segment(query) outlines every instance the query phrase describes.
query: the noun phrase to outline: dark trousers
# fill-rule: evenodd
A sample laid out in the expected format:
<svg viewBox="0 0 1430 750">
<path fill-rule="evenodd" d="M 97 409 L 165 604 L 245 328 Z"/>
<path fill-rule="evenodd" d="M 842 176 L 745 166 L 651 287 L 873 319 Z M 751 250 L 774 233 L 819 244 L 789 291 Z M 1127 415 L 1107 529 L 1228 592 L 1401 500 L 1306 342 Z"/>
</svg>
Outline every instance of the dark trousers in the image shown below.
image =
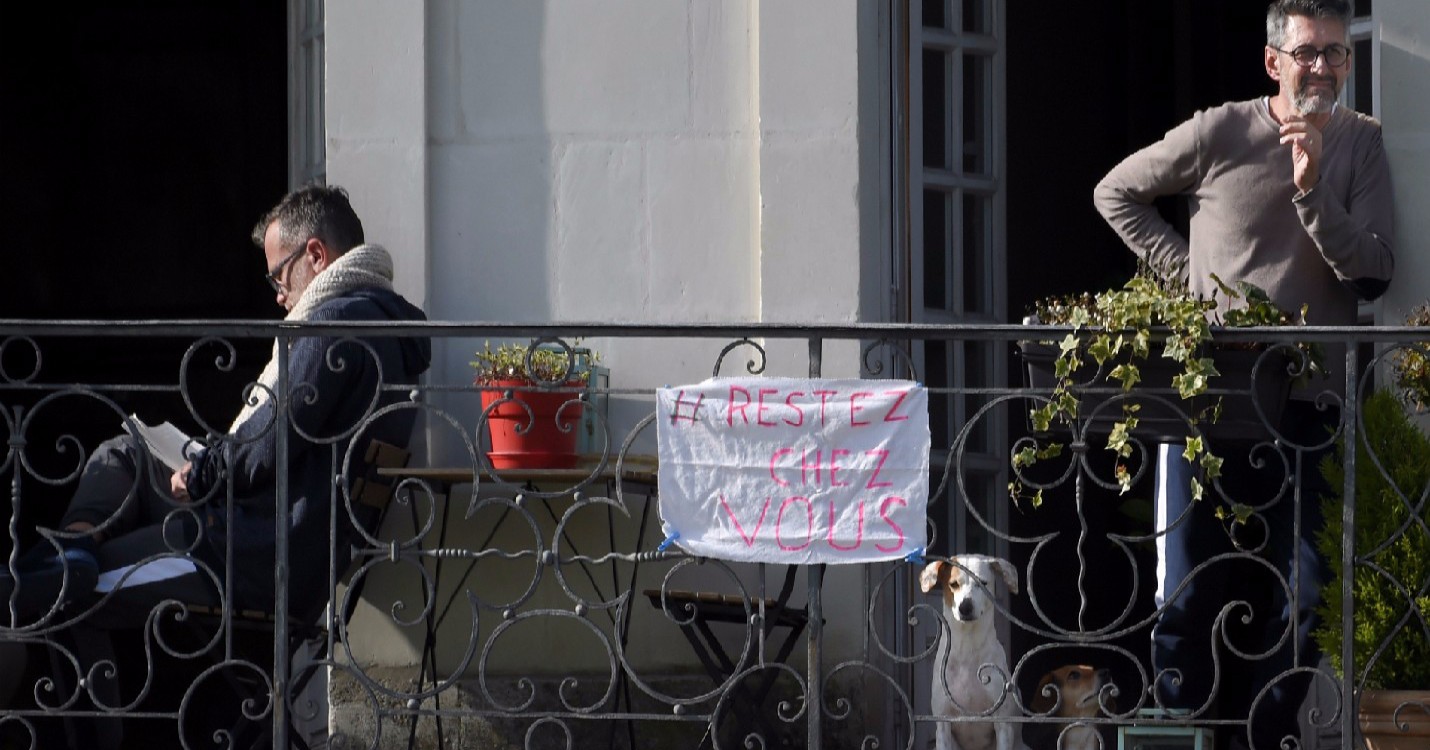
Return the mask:
<svg viewBox="0 0 1430 750">
<path fill-rule="evenodd" d="M 127 434 L 103 442 L 89 457 L 60 527 L 82 521 L 99 526 L 101 539 L 96 556 L 101 574 L 134 569 L 142 563 L 167 556 L 180 556 L 203 562 L 202 548 L 186 554 L 199 543 L 199 530 L 205 510 L 179 504 L 169 496 L 169 471 L 143 454 L 133 437 Z M 149 575 L 132 575 L 103 600 L 103 605 L 85 620 L 98 627 L 132 627 L 142 625 L 149 612 L 163 601 L 173 599 L 190 603 L 213 605 L 219 604 L 216 583 L 201 565 L 191 572 L 172 575 L 167 571 L 155 577 L 156 564 Z"/>
<path fill-rule="evenodd" d="M 1219 485 L 1206 487 L 1202 501 L 1192 503 L 1188 483 L 1194 471 L 1181 456 L 1182 445 L 1160 446 L 1157 482 L 1157 529 L 1167 531 L 1158 541 L 1157 603 L 1162 611 L 1153 631 L 1153 666 L 1157 675 L 1156 693 L 1166 707 L 1202 711 L 1220 718 L 1243 718 L 1259 698 L 1250 726 L 1255 748 L 1279 748 L 1281 737 L 1298 734 L 1296 710 L 1305 698 L 1309 677 L 1288 670 L 1317 664 L 1320 655 L 1310 636 L 1328 567 L 1315 548 L 1315 535 L 1322 526 L 1320 500 L 1325 488 L 1317 464 L 1329 449 L 1330 431 L 1339 420 L 1338 409 L 1319 410 L 1309 402 L 1291 401 L 1283 417 L 1280 432 L 1287 445 L 1234 443 L 1210 448 L 1225 461 Z M 1217 517 L 1217 507 L 1229 511 L 1233 502 L 1254 506 L 1254 514 L 1242 525 Z M 1219 651 L 1219 668 L 1212 658 Z"/>
<path fill-rule="evenodd" d="M 88 457 L 70 502 L 60 522 L 61 530 L 78 521 L 94 524 L 99 541 L 96 551 L 101 586 L 90 599 L 78 601 L 60 617 L 74 622 L 50 636 L 78 659 L 78 665 L 68 664 L 49 648 L 53 678 L 62 685 L 61 694 L 92 692 L 99 710 L 121 707 L 129 698 L 121 696 L 120 682 L 146 683 L 156 676 L 91 669 L 96 664 L 118 664 L 110 631 L 154 626 L 149 620 L 166 601 L 212 605 L 220 604 L 217 582 L 209 572 L 217 569 L 207 558 L 199 530 L 205 525 L 205 509 L 174 502 L 169 493 L 170 471 L 149 457 L 127 433 L 101 443 Z M 122 726 L 116 718 L 94 717 L 65 723 L 66 745 L 98 748 L 117 747 L 122 739 Z M 92 678 L 83 691 L 72 684 L 77 676 Z M 141 669 L 150 671 L 155 665 L 151 658 Z"/>
</svg>

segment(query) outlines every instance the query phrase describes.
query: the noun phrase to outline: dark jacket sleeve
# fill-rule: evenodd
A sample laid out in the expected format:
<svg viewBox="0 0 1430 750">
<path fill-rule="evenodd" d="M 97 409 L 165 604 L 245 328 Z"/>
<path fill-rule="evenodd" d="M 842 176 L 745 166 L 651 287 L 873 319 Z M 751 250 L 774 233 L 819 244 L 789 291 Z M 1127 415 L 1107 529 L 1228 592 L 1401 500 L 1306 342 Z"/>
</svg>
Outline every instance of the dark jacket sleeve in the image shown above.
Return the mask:
<svg viewBox="0 0 1430 750">
<path fill-rule="evenodd" d="M 190 496 L 206 497 L 225 474 L 232 478 L 235 497 L 273 498 L 279 430 L 287 432 L 286 449 L 290 471 L 306 465 L 311 451 L 331 451 L 330 443 L 343 437 L 367 414 L 378 394 L 378 368 L 372 350 L 354 339 L 309 336 L 293 339 L 289 351 L 287 389 L 292 417 L 275 423 L 276 403 L 271 397 L 231 435 L 223 437 L 194 460 L 189 479 Z M 348 318 L 337 314 L 342 308 L 323 306 L 314 312 L 313 322 Z"/>
</svg>

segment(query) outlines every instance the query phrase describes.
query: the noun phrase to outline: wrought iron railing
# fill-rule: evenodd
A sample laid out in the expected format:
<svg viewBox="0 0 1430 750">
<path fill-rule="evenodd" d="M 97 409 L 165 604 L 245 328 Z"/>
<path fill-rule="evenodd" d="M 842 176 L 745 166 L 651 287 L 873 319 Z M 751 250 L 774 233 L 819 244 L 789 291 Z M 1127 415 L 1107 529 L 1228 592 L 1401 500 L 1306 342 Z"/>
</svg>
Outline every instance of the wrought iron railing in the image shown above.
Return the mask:
<svg viewBox="0 0 1430 750">
<path fill-rule="evenodd" d="M 1086 406 L 1076 421 L 1032 434 L 1026 417 L 1050 392 L 1024 383 L 928 382 L 951 440 L 934 446 L 928 546 L 922 560 L 807 568 L 694 559 L 665 544 L 659 526 L 653 394 L 656 386 L 730 374 L 921 379 L 925 342 L 938 341 L 955 352 L 993 349 L 1018 371 L 1017 341 L 1061 339 L 1067 328 L 1027 326 L 346 324 L 0 321 L 0 395 L 7 446 L 0 468 L 9 484 L 7 599 L 0 611 L 0 644 L 11 684 L 0 717 L 0 747 L 156 745 L 194 748 L 260 745 L 535 747 L 924 747 L 936 735 L 1015 727 L 1031 747 L 1110 747 L 1119 740 L 1209 732 L 1250 738 L 1277 685 L 1303 682 L 1300 746 L 1357 747 L 1355 703 L 1396 649 L 1430 637 L 1425 609 L 1430 578 L 1399 580 L 1393 631 L 1368 659 L 1342 646 L 1343 675 L 1313 660 L 1296 635 L 1301 616 L 1282 627 L 1275 615 L 1302 595 L 1286 572 L 1265 562 L 1283 508 L 1310 509 L 1315 459 L 1367 433 L 1362 406 L 1397 352 L 1421 352 L 1430 336 L 1416 328 L 1295 328 L 1295 339 L 1344 352 L 1345 380 L 1302 387 L 1331 427 L 1322 440 L 1299 443 L 1281 432 L 1273 397 L 1251 385 L 1212 389 L 1228 409 L 1240 402 L 1268 430 L 1219 438 L 1203 413 L 1168 390 L 1122 392 L 1093 381 L 1073 389 Z M 36 610 L 27 549 L 53 549 L 68 535 L 54 532 L 100 441 L 118 433 L 130 413 L 147 422 L 172 421 L 218 451 L 276 443 L 266 502 L 231 465 L 210 494 L 174 502 L 142 521 L 174 533 L 137 563 L 185 564 L 210 595 L 208 611 L 180 592 L 135 613 L 115 593 L 64 590 Z M 562 423 L 585 435 L 574 467 L 531 471 L 493 465 L 484 442 L 496 405 L 522 389 L 471 385 L 465 354 L 488 340 L 529 340 L 562 354 L 597 343 L 611 378 L 576 386 L 563 379 L 536 388 L 566 394 Z M 1153 663 L 1151 634 L 1182 590 L 1153 591 L 1159 543 L 1203 513 L 1237 545 L 1194 562 L 1193 579 L 1224 567 L 1263 578 L 1264 601 L 1230 588 L 1183 648 L 1210 666 L 1207 692 L 1172 707 L 1167 696 L 1183 675 Z M 252 386 L 276 336 L 281 343 L 322 336 L 331 374 L 374 364 L 377 340 L 430 336 L 437 364 L 418 386 L 381 379 L 369 392 L 318 393 L 283 376 L 271 386 Z M 965 637 L 960 614 L 917 590 L 924 566 L 975 551 L 1009 560 L 1018 590 L 985 580 L 1008 663 L 943 646 Z M 1205 499 L 1169 520 L 1154 515 L 1156 441 L 1203 435 L 1220 459 L 1276 476 L 1267 495 L 1207 480 Z M 1364 577 L 1398 576 L 1385 551 L 1427 548 L 1426 486 L 1398 487 L 1406 519 L 1374 548 L 1341 546 L 1338 563 Z M 1256 346 L 1255 378 L 1305 367 L 1283 330 L 1252 328 L 1223 337 Z M 1364 449 L 1344 453 L 1338 501 L 1348 540 L 1355 532 L 1357 472 L 1391 473 L 1384 458 Z M 365 452 L 385 421 L 416 419 L 405 470 L 378 469 Z M 279 412 L 257 435 L 238 440 L 228 424 L 241 401 L 261 392 Z M 1135 403 L 1144 422 L 1121 459 L 1105 449 L 1106 416 Z M 329 396 L 360 406 L 356 420 L 314 430 L 295 414 Z M 241 551 L 244 522 L 269 517 L 276 531 L 265 566 Z M 1343 635 L 1364 623 L 1349 579 L 1328 597 Z M 170 477 L 144 454 L 128 495 L 167 494 Z M 322 497 L 295 489 L 314 455 L 335 469 Z M 139 500 L 130 499 L 106 527 L 101 550 L 130 528 Z M 285 531 L 321 519 L 323 555 Z M 279 594 L 263 602 L 237 584 L 258 571 Z M 1072 664 L 1095 690 L 1040 679 Z M 1062 444 L 1031 467 L 1012 468 L 1018 450 Z M 1042 491 L 1038 506 L 1008 497 L 1013 482 Z M 1424 702 L 1398 703 L 1402 719 L 1430 714 Z M 993 695 L 993 708 L 976 707 L 976 692 Z M 1275 663 L 1268 682 L 1248 676 Z M 1122 493 L 1115 463 L 1131 477 Z"/>
</svg>

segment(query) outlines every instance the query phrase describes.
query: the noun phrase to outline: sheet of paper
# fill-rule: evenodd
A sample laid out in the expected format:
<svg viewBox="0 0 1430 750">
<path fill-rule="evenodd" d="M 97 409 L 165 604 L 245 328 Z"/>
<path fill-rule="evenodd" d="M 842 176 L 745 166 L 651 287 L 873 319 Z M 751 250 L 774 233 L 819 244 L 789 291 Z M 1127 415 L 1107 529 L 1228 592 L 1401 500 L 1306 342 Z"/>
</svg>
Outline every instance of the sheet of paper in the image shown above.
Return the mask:
<svg viewBox="0 0 1430 750">
<path fill-rule="evenodd" d="M 137 432 L 138 436 L 145 441 L 154 457 L 173 470 L 179 470 L 187 461 L 185 450 L 186 446 L 192 444 L 190 437 L 167 421 L 155 426 L 145 425 L 136 415 L 131 415 L 129 423 Z"/>
</svg>

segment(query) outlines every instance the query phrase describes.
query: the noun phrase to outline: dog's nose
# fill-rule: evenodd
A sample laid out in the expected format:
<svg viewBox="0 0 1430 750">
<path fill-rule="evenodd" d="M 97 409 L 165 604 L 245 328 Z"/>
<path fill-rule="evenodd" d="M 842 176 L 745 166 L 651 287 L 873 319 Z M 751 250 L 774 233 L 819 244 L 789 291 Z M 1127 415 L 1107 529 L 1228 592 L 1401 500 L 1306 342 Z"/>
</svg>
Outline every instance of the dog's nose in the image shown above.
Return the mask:
<svg viewBox="0 0 1430 750">
<path fill-rule="evenodd" d="M 972 603 L 970 600 L 964 600 L 959 605 L 958 610 L 959 618 L 965 620 L 971 619 L 974 614 Z"/>
</svg>

